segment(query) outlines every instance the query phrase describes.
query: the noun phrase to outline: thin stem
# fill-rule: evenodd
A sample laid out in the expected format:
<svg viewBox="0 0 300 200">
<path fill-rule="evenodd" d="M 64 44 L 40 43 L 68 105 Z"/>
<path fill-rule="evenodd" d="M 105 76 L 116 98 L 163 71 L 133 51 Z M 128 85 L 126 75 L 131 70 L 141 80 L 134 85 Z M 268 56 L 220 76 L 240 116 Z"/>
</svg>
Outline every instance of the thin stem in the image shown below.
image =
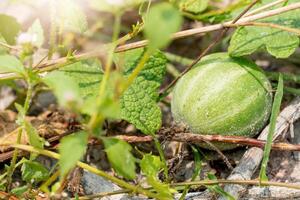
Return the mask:
<svg viewBox="0 0 300 200">
<path fill-rule="evenodd" d="M 92 200 L 98 198 L 109 196 L 120 194 L 127 193 L 131 192 L 131 190 L 125 189 L 121 190 L 120 190 L 109 192 L 103 192 L 96 194 L 92 195 L 84 196 L 77 198 L 80 200 Z M 76 200 L 76 198 L 74 198 L 71 200 Z"/>
<path fill-rule="evenodd" d="M 13 155 L 10 166 L 8 170 L 7 180 L 7 190 L 9 191 L 11 186 L 12 180 L 12 176 L 14 171 L 16 167 L 16 163 L 19 151 L 17 150 L 19 149 L 15 149 Z M 25 118 L 26 112 L 28 111 L 29 107 L 33 92 L 33 88 L 31 84 L 27 80 L 28 84 L 28 88 L 26 97 L 24 105 L 24 114 L 25 115 L 21 116 L 23 121 Z M 18 132 L 17 139 L 17 144 L 20 144 L 21 142 L 22 134 L 23 130 L 21 127 Z"/>
<path fill-rule="evenodd" d="M 190 65 L 193 61 L 193 60 L 188 58 L 177 55 L 167 52 L 165 52 L 165 55 L 169 61 L 179 63 L 185 66 L 186 65 Z"/>
<path fill-rule="evenodd" d="M 266 181 L 252 180 L 225 180 L 219 179 L 221 180 L 211 180 L 195 181 L 179 183 L 174 183 L 170 185 L 173 186 L 186 186 L 201 185 L 205 186 L 206 185 L 227 184 L 232 184 L 247 185 L 251 185 L 270 186 L 283 187 L 292 189 L 296 189 L 300 190 L 300 185 L 293 184 L 280 182 Z"/>
<path fill-rule="evenodd" d="M 147 196 L 153 198 L 160 199 L 160 196 L 145 189 L 139 186 L 132 185 L 120 179 L 110 175 L 107 173 L 103 171 L 93 167 L 85 163 L 78 161 L 76 165 L 90 172 L 100 176 L 108 180 L 109 180 L 123 188 L 125 188 L 131 191 L 139 193 Z M 11 144 L 10 147 L 18 149 L 43 155 L 59 160 L 60 159 L 60 155 L 54 152 L 42 149 L 38 149 L 28 145 L 15 144 Z"/>
<path fill-rule="evenodd" d="M 105 90 L 110 76 L 111 68 L 113 61 L 113 59 L 114 51 L 118 43 L 117 39 L 119 35 L 120 31 L 121 19 L 121 15 L 119 14 L 117 14 L 115 18 L 114 29 L 112 30 L 114 30 L 112 38 L 112 44 L 109 50 L 108 56 L 105 67 L 105 71 L 103 79 L 101 82 L 97 99 L 97 107 L 99 107 L 102 103 L 105 97 L 104 96 Z M 101 113 L 98 112 L 98 109 L 92 116 L 88 124 L 89 129 L 92 131 L 97 126 L 95 125 L 101 124 L 104 119 L 104 118 Z M 123 40 L 119 40 L 119 42 L 123 42 Z"/>
<path fill-rule="evenodd" d="M 274 28 L 289 32 L 299 35 L 300 35 L 300 30 L 295 28 L 291 28 L 289 27 L 283 26 L 276 24 L 271 23 L 255 22 L 246 22 L 244 23 L 238 23 L 230 25 L 226 25 L 226 27 L 232 27 L 249 26 L 258 26 L 265 27 Z"/>
<path fill-rule="evenodd" d="M 46 193 L 50 193 L 49 192 L 48 186 L 52 184 L 53 182 L 59 178 L 60 172 L 58 169 L 54 174 L 43 183 L 39 188 L 40 190 Z"/>
<path fill-rule="evenodd" d="M 169 181 L 168 167 L 167 164 L 165 157 L 164 152 L 159 141 L 156 137 L 152 137 L 154 138 L 154 141 L 156 148 L 157 149 L 161 159 L 163 167 L 164 172 L 164 176 L 167 181 Z"/>
<path fill-rule="evenodd" d="M 16 167 L 16 163 L 19 151 L 18 149 L 15 149 L 13 153 L 13 155 L 10 166 L 8 169 L 7 174 L 7 183 L 6 190 L 9 191 L 11 190 L 12 178 L 12 176 Z M 21 129 L 19 129 L 17 137 L 17 139 L 16 143 L 19 144 L 21 143 L 22 133 L 23 130 Z"/>
<path fill-rule="evenodd" d="M 129 76 L 125 84 L 124 85 L 123 89 L 122 87 L 122 92 L 123 92 L 133 83 L 135 79 L 138 75 L 143 69 L 150 56 L 150 54 L 149 50 L 146 50 L 143 55 L 141 59 L 133 71 Z"/>
<path fill-rule="evenodd" d="M 278 0 L 276 1 L 275 1 L 260 7 L 252 11 L 248 12 L 245 16 L 250 16 L 258 13 L 262 11 L 272 7 L 281 3 L 287 2 L 289 0 Z"/>
<path fill-rule="evenodd" d="M 16 51 L 20 50 L 21 49 L 15 46 L 10 45 L 4 42 L 1 42 L 0 40 L 0 46 L 2 46 L 8 49 Z"/>
</svg>

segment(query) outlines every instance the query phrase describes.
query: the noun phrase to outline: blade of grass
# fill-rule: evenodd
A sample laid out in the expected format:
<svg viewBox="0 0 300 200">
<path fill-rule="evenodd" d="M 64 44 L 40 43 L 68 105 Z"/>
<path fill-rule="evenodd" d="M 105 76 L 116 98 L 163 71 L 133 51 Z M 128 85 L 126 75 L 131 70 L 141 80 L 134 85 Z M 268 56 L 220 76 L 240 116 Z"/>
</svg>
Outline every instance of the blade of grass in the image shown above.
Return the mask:
<svg viewBox="0 0 300 200">
<path fill-rule="evenodd" d="M 235 200 L 235 199 L 232 195 L 225 191 L 224 192 L 223 188 L 218 184 L 214 185 L 205 185 L 209 190 L 216 193 L 220 195 L 228 200 Z M 208 173 L 207 176 L 209 180 L 213 181 L 217 180 L 216 176 L 214 174 Z"/>
<path fill-rule="evenodd" d="M 269 159 L 273 137 L 274 131 L 275 133 L 276 120 L 278 115 L 280 111 L 280 107 L 283 95 L 283 78 L 281 74 L 279 74 L 277 90 L 276 91 L 272 108 L 272 111 L 270 121 L 270 126 L 267 138 L 267 141 L 264 150 L 263 158 L 259 176 L 259 180 L 261 184 L 262 181 L 267 181 L 268 179 L 266 174 L 266 170 Z"/>
</svg>

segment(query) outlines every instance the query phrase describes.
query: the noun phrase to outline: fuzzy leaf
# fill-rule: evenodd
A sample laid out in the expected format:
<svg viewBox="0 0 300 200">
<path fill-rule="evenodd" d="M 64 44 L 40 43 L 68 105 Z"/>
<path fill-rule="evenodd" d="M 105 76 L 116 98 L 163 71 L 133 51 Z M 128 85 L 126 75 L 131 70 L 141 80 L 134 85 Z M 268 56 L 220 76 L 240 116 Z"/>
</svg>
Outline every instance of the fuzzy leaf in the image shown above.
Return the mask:
<svg viewBox="0 0 300 200">
<path fill-rule="evenodd" d="M 21 26 L 14 17 L 3 14 L 0 14 L 0 33 L 8 44 L 12 45 L 15 44 L 16 38 L 21 29 Z"/>
<path fill-rule="evenodd" d="M 68 65 L 60 69 L 61 72 L 64 72 L 64 74 L 74 79 L 76 82 L 79 88 L 80 96 L 84 98 L 86 98 L 89 96 L 94 96 L 96 95 L 101 81 L 103 76 L 102 68 L 101 68 L 100 64 L 96 63 L 95 62 L 90 64 L 82 62 L 76 62 L 76 63 Z"/>
<path fill-rule="evenodd" d="M 274 28 L 264 27 L 259 27 L 250 26 L 246 27 L 241 27 L 236 30 L 231 39 L 229 48 L 229 52 L 231 56 L 235 56 L 237 57 L 250 54 L 256 51 L 266 50 L 268 52 L 272 55 L 278 58 L 286 58 L 290 56 L 296 49 L 299 45 L 299 39 L 296 34 Z M 277 24 L 282 26 L 300 29 L 300 9 L 292 11 L 278 15 L 261 20 L 260 22 Z"/>
<path fill-rule="evenodd" d="M 59 152 L 61 156 L 60 160 L 59 161 L 61 173 L 62 176 L 66 175 L 76 164 L 82 157 L 85 154 L 87 146 L 88 138 L 88 134 L 85 132 L 81 131 L 65 137 L 61 140 L 59 147 Z"/>
<path fill-rule="evenodd" d="M 128 121 L 133 124 L 145 134 L 153 134 L 160 128 L 161 124 L 161 111 L 156 103 L 158 99 L 158 90 L 160 86 L 164 76 L 166 68 L 166 58 L 161 52 L 157 52 L 152 56 L 149 59 L 144 68 L 133 83 L 125 92 L 120 101 L 121 105 L 121 115 L 123 119 Z M 126 63 L 125 74 L 127 75 L 131 73 L 138 63 L 139 59 L 131 60 L 131 63 Z M 133 50 L 138 54 L 142 55 L 141 50 Z M 133 54 L 130 51 L 129 55 Z"/>
<path fill-rule="evenodd" d="M 35 183 L 42 182 L 40 181 L 47 180 L 49 177 L 49 172 L 44 166 L 37 162 L 31 161 L 27 161 L 25 162 L 24 162 L 21 169 L 22 173 L 22 179 L 27 182 L 30 183 L 34 182 Z"/>
<path fill-rule="evenodd" d="M 105 149 L 106 152 L 110 163 L 117 173 L 125 178 L 130 179 L 134 179 L 136 175 L 135 168 L 136 170 L 135 159 L 131 153 L 132 147 L 127 143 L 125 141 L 114 138 L 103 138 Z"/>
</svg>

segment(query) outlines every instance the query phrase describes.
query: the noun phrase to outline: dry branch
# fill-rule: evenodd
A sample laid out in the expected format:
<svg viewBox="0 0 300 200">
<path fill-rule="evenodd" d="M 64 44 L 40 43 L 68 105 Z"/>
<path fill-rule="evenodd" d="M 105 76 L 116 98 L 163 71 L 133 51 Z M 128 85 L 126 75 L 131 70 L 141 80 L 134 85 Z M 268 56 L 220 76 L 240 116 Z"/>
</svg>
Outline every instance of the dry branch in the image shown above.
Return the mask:
<svg viewBox="0 0 300 200">
<path fill-rule="evenodd" d="M 246 151 L 244 155 L 240 161 L 237 167 L 233 170 L 231 174 L 227 179 L 230 180 L 249 180 L 252 176 L 256 170 L 258 168 L 263 156 L 263 149 L 254 147 Z M 300 98 L 297 98 L 291 102 L 286 108 L 285 107 L 277 118 L 276 128 L 273 140 L 274 140 L 288 131 L 291 124 L 300 118 Z M 237 199 L 242 196 L 242 195 L 246 190 L 246 186 L 242 185 L 226 185 L 224 190 L 232 195 Z M 269 129 L 269 126 L 267 126 L 260 135 L 258 139 L 266 141 Z M 224 198 L 220 196 L 219 200 L 223 200 Z"/>
</svg>

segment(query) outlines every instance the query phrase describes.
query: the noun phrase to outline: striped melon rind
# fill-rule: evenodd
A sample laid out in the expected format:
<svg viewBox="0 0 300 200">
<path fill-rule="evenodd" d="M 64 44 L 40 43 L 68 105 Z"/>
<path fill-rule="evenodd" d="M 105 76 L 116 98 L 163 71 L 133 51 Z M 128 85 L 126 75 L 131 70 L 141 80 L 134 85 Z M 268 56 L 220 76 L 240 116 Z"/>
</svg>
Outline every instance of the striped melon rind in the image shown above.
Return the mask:
<svg viewBox="0 0 300 200">
<path fill-rule="evenodd" d="M 203 58 L 200 63 L 181 78 L 177 83 L 174 89 L 171 105 L 173 116 L 176 122 L 185 124 L 192 132 L 202 134 L 214 134 L 244 136 L 253 137 L 262 129 L 268 120 L 271 111 L 272 101 L 271 84 L 260 68 L 254 63 L 244 58 L 230 58 L 227 53 L 216 53 Z M 217 145 L 217 147 L 223 150 L 235 147 L 230 145 Z"/>
</svg>

